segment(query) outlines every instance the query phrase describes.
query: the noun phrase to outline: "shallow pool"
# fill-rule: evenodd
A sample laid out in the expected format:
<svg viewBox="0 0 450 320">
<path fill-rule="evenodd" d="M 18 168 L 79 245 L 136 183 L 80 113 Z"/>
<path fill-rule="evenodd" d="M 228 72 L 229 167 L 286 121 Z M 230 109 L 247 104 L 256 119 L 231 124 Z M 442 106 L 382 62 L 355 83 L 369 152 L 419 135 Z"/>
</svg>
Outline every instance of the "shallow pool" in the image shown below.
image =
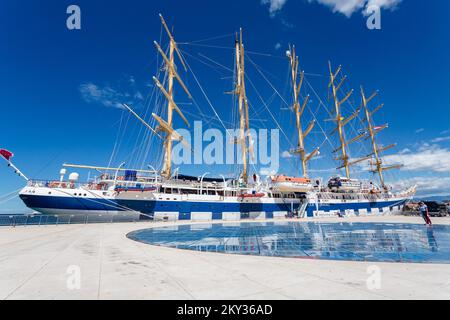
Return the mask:
<svg viewBox="0 0 450 320">
<path fill-rule="evenodd" d="M 127 235 L 130 239 L 150 244 L 182 249 L 237 254 L 323 259 L 369 261 L 410 262 L 450 263 L 450 226 L 442 225 L 435 225 L 431 227 L 415 224 L 389 223 L 353 223 L 285 222 L 247 222 L 181 225 L 158 227 L 134 231 Z"/>
</svg>

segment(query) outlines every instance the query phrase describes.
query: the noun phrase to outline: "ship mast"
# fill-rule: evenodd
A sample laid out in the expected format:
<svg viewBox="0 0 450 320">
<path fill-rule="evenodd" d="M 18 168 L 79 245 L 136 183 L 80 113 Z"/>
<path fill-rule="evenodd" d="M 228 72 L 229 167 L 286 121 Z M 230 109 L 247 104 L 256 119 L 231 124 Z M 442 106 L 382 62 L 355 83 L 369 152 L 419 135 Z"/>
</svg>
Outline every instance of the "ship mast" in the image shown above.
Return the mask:
<svg viewBox="0 0 450 320">
<path fill-rule="evenodd" d="M 302 173 L 303 177 L 308 177 L 307 168 L 307 164 L 310 159 L 319 153 L 319 148 L 317 148 L 307 155 L 304 145 L 304 139 L 310 132 L 314 128 L 315 120 L 311 121 L 306 130 L 303 132 L 301 117 L 309 100 L 309 94 L 300 106 L 299 99 L 299 95 L 302 85 L 304 77 L 304 73 L 303 70 L 300 74 L 300 78 L 297 82 L 299 60 L 296 54 L 295 46 L 289 46 L 288 56 L 290 63 L 291 71 L 291 75 L 293 95 L 294 102 L 293 103 L 293 109 L 295 113 L 296 119 L 296 125 L 298 137 L 298 142 L 297 149 L 291 150 L 291 153 L 299 154 L 301 162 L 302 168 Z"/>
<path fill-rule="evenodd" d="M 344 75 L 336 86 L 336 81 L 337 77 L 341 70 L 341 66 L 333 73 L 330 61 L 329 63 L 330 81 L 329 86 L 332 90 L 332 95 L 333 97 L 336 117 L 335 119 L 337 126 L 331 133 L 333 133 L 337 131 L 339 135 L 340 145 L 337 149 L 333 150 L 334 153 L 340 151 L 341 155 L 335 159 L 342 161 L 342 165 L 337 168 L 338 169 L 345 168 L 346 177 L 350 179 L 350 166 L 360 161 L 349 162 L 349 158 L 346 146 L 360 139 L 366 135 L 364 133 L 357 136 L 346 142 L 344 131 L 344 126 L 347 124 L 357 116 L 361 108 L 359 108 L 352 114 L 349 117 L 345 118 L 342 116 L 341 107 L 344 102 L 352 95 L 353 89 L 345 95 L 343 99 L 339 101 L 338 92 L 340 88 L 346 79 Z"/>
<path fill-rule="evenodd" d="M 238 96 L 238 107 L 240 119 L 239 122 L 239 138 L 237 139 L 237 143 L 241 144 L 243 169 L 241 177 L 246 185 L 248 181 L 248 162 L 249 156 L 253 156 L 253 144 L 249 129 L 249 114 L 248 101 L 246 96 L 245 83 L 244 51 L 243 39 L 242 34 L 242 29 L 240 29 L 239 35 L 239 39 L 236 39 L 235 44 L 236 74 L 236 80 L 234 93 Z"/>
<path fill-rule="evenodd" d="M 164 120 L 155 114 L 151 114 L 159 124 L 158 129 L 166 133 L 164 144 L 164 163 L 161 175 L 168 179 L 171 177 L 172 153 L 172 144 L 173 140 L 180 141 L 189 147 L 189 145 L 173 128 L 173 109 L 177 112 L 189 127 L 189 123 L 177 105 L 174 101 L 174 80 L 176 79 L 190 99 L 192 97 L 176 70 L 174 55 L 177 54 L 180 61 L 186 71 L 187 69 L 183 59 L 174 38 L 161 14 L 160 15 L 161 23 L 166 31 L 170 41 L 169 46 L 169 56 L 168 58 L 156 40 L 154 43 L 158 51 L 164 60 L 168 75 L 168 80 L 167 89 L 162 85 L 156 77 L 153 77 L 154 82 L 161 91 L 167 100 L 167 120 Z"/>
<path fill-rule="evenodd" d="M 375 138 L 375 135 L 382 130 L 389 126 L 386 124 L 378 127 L 374 127 L 372 118 L 373 114 L 383 107 L 383 104 L 381 104 L 374 109 L 373 111 L 369 111 L 368 104 L 371 99 L 378 93 L 374 92 L 369 98 L 366 98 L 363 88 L 361 87 L 362 106 L 365 112 L 365 119 L 364 119 L 367 123 L 367 127 L 368 133 L 372 143 L 372 147 L 373 153 L 359 160 L 358 162 L 372 157 L 372 155 L 375 159 L 374 166 L 375 164 L 375 169 L 370 171 L 378 173 L 380 181 L 381 187 L 385 188 L 384 178 L 383 175 L 383 171 L 393 169 L 397 169 L 403 166 L 401 165 L 393 165 L 385 167 L 382 166 L 382 161 L 380 157 L 380 153 L 385 150 L 390 149 L 396 146 L 396 144 L 392 144 L 381 148 L 378 148 Z"/>
</svg>

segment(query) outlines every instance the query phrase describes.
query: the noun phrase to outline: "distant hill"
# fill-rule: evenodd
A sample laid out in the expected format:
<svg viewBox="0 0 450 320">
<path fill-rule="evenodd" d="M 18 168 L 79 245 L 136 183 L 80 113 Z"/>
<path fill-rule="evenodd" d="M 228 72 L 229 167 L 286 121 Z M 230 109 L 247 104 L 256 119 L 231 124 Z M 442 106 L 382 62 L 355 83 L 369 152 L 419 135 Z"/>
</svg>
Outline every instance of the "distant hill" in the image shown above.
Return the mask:
<svg viewBox="0 0 450 320">
<path fill-rule="evenodd" d="M 413 200 L 418 200 L 435 201 L 439 201 L 450 200 L 450 195 L 446 195 L 442 196 L 429 196 L 421 197 L 415 196 Z"/>
</svg>

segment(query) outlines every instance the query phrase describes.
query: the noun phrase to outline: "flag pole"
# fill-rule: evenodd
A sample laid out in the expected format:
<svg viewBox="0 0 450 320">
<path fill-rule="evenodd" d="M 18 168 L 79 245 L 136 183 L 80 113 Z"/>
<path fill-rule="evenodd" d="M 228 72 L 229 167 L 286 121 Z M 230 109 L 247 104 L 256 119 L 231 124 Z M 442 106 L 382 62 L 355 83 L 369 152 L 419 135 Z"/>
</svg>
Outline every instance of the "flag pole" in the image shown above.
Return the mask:
<svg viewBox="0 0 450 320">
<path fill-rule="evenodd" d="M 7 163 L 8 167 L 12 167 L 19 176 L 23 178 L 27 181 L 29 181 L 29 179 L 12 163 L 10 159 L 7 159 L 4 155 L 0 155 Z M 12 154 L 11 155 L 12 157 Z"/>
</svg>

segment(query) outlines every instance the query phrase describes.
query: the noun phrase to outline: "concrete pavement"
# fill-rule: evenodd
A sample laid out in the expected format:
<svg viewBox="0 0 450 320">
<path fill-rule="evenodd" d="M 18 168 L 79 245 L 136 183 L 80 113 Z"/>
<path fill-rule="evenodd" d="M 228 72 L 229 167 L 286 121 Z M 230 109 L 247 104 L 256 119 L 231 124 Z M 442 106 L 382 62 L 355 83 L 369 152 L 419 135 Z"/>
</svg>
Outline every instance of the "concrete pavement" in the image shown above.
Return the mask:
<svg viewBox="0 0 450 320">
<path fill-rule="evenodd" d="M 0 299 L 450 299 L 450 264 L 375 263 L 371 262 L 336 261 L 235 255 L 174 249 L 147 245 L 126 238 L 126 234 L 131 231 L 155 226 L 172 224 L 172 222 L 141 222 L 105 224 L 0 227 Z M 344 221 L 423 223 L 419 217 L 390 216 L 348 218 Z M 370 270 L 379 270 L 380 274 L 380 288 L 370 288 Z M 435 223 L 450 224 L 450 218 L 434 218 Z M 330 218 L 313 220 L 340 222 L 344 219 Z"/>
</svg>

